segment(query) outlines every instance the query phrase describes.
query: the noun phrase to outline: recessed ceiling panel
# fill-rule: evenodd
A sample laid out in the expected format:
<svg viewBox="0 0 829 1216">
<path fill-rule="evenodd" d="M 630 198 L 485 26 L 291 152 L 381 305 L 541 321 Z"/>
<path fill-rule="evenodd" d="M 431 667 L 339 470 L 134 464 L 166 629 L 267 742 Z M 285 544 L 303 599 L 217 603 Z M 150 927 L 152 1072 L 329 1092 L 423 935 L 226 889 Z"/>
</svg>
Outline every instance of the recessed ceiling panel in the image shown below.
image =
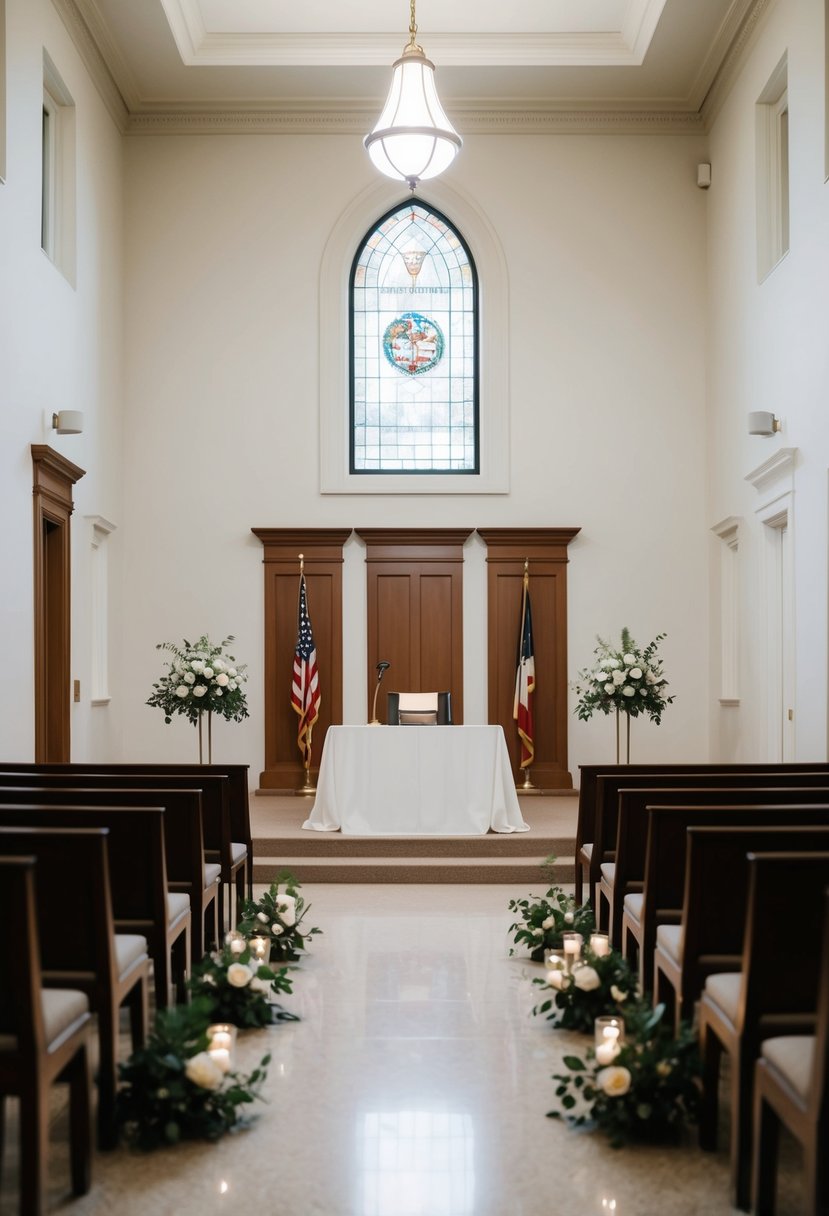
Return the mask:
<svg viewBox="0 0 829 1216">
<path fill-rule="evenodd" d="M 443 65 L 502 66 L 631 65 L 642 63 L 667 0 L 478 0 L 474 5 L 456 0 L 421 0 L 417 13 L 419 40 Z M 305 0 L 300 4 L 286 0 L 161 0 L 182 60 L 186 65 L 362 66 L 386 63 L 399 54 L 408 37 L 409 7 L 403 0 L 354 0 L 345 7 L 326 0 Z"/>
</svg>

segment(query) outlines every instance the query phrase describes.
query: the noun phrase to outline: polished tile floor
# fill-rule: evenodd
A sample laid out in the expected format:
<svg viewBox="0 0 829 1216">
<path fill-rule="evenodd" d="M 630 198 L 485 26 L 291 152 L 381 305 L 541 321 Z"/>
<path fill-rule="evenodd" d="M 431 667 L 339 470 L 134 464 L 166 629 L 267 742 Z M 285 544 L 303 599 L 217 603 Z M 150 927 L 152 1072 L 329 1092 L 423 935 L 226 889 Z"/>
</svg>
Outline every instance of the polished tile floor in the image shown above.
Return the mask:
<svg viewBox="0 0 829 1216">
<path fill-rule="evenodd" d="M 304 889 L 313 906 L 309 919 L 325 930 L 296 974 L 294 995 L 283 1002 L 303 1019 L 240 1037 L 239 1067 L 249 1068 L 268 1050 L 272 1056 L 264 1104 L 253 1126 L 212 1145 L 186 1145 L 145 1156 L 123 1150 L 96 1157 L 94 1191 L 72 1204 L 66 1197 L 65 1120 L 57 1120 L 51 1165 L 52 1206 L 75 1214 L 208 1216 L 248 1210 L 276 1216 L 561 1216 L 719 1216 L 729 1213 L 727 1153 L 704 1155 L 695 1147 L 610 1149 L 601 1137 L 545 1119 L 555 1089 L 550 1079 L 564 1053 L 585 1042 L 530 1016 L 539 966 L 508 957 L 508 898 L 528 893 L 498 886 L 326 886 Z M 798 1213 L 797 1188 L 787 1181 L 780 1216 Z M 8 1170 L 0 1200 L 3 1212 L 15 1211 Z"/>
</svg>

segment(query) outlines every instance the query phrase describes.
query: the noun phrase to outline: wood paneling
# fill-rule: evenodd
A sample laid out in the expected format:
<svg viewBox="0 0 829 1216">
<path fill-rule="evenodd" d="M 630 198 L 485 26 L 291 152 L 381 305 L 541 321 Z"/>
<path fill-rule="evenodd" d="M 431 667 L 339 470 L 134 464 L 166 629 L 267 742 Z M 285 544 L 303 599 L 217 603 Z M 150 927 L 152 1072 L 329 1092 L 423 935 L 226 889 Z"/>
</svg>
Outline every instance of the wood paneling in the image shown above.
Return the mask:
<svg viewBox="0 0 829 1216">
<path fill-rule="evenodd" d="M 368 616 L 367 625 L 367 709 L 371 706 L 377 679 L 376 663 L 386 659 L 391 665 L 384 681 L 387 691 L 450 691 L 455 723 L 463 722 L 463 623 L 462 619 L 463 545 L 473 529 L 387 529 L 365 528 L 355 530 L 366 544 Z M 378 718 L 385 720 L 385 704 L 382 691 L 378 705 Z"/>
<path fill-rule="evenodd" d="M 317 773 L 328 725 L 342 723 L 342 548 L 352 529 L 296 529 L 252 528 L 264 546 L 265 692 L 265 767 L 260 776 L 261 789 L 296 789 L 303 784 L 304 770 L 297 742 L 298 717 L 291 704 L 290 695 L 297 630 L 299 579 L 299 552 L 304 554 L 308 608 L 317 654 L 321 693 L 320 715 L 312 733 L 312 774 Z"/>
<path fill-rule="evenodd" d="M 536 681 L 533 703 L 535 756 L 531 771 L 532 783 L 539 788 L 573 788 L 567 757 L 567 547 L 580 528 L 478 528 L 488 547 L 488 721 L 503 727 L 517 784 L 524 782 L 519 765 L 519 743 L 513 711 L 522 603 L 522 586 L 525 558 L 529 561 L 529 589 L 531 599 Z"/>
<path fill-rule="evenodd" d="M 39 763 L 57 763 L 70 761 L 70 641 L 71 635 L 70 562 L 70 519 L 73 509 L 72 487 L 86 472 L 46 445 L 32 445 L 33 474 L 34 596 L 35 760 Z"/>
</svg>

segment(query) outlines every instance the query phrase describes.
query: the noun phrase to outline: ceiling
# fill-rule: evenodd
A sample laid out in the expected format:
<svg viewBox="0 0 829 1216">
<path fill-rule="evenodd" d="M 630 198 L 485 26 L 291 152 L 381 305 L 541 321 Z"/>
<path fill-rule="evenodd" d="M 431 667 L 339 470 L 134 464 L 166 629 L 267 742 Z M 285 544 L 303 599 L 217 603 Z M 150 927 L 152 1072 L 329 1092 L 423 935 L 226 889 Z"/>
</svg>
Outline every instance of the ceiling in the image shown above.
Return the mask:
<svg viewBox="0 0 829 1216">
<path fill-rule="evenodd" d="M 357 127 L 380 108 L 388 87 L 391 64 L 408 40 L 409 6 L 406 0 L 353 0 L 345 6 L 329 0 L 86 0 L 53 0 L 125 130 L 155 117 L 253 115 L 319 114 L 322 120 L 352 116 Z M 704 106 L 769 0 L 475 0 L 418 0 L 418 41 L 436 65 L 437 87 L 449 115 L 549 116 L 569 111 L 636 114 L 700 123 Z"/>
</svg>

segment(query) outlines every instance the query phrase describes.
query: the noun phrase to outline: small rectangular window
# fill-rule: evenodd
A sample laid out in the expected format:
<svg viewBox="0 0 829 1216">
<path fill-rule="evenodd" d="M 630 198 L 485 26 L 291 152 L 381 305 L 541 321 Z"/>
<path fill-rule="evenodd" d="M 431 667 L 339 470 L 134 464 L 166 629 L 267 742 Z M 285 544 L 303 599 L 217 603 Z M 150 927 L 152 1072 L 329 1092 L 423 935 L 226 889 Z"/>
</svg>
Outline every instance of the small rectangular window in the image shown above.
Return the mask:
<svg viewBox="0 0 829 1216">
<path fill-rule="evenodd" d="M 789 251 L 789 117 L 787 91 L 787 57 L 784 55 L 759 98 L 756 108 L 758 281 L 762 281 Z"/>
<path fill-rule="evenodd" d="M 73 100 L 48 54 L 44 50 L 43 61 L 42 147 L 41 247 L 67 280 L 74 285 L 76 265 L 75 232 L 75 109 Z"/>
</svg>

